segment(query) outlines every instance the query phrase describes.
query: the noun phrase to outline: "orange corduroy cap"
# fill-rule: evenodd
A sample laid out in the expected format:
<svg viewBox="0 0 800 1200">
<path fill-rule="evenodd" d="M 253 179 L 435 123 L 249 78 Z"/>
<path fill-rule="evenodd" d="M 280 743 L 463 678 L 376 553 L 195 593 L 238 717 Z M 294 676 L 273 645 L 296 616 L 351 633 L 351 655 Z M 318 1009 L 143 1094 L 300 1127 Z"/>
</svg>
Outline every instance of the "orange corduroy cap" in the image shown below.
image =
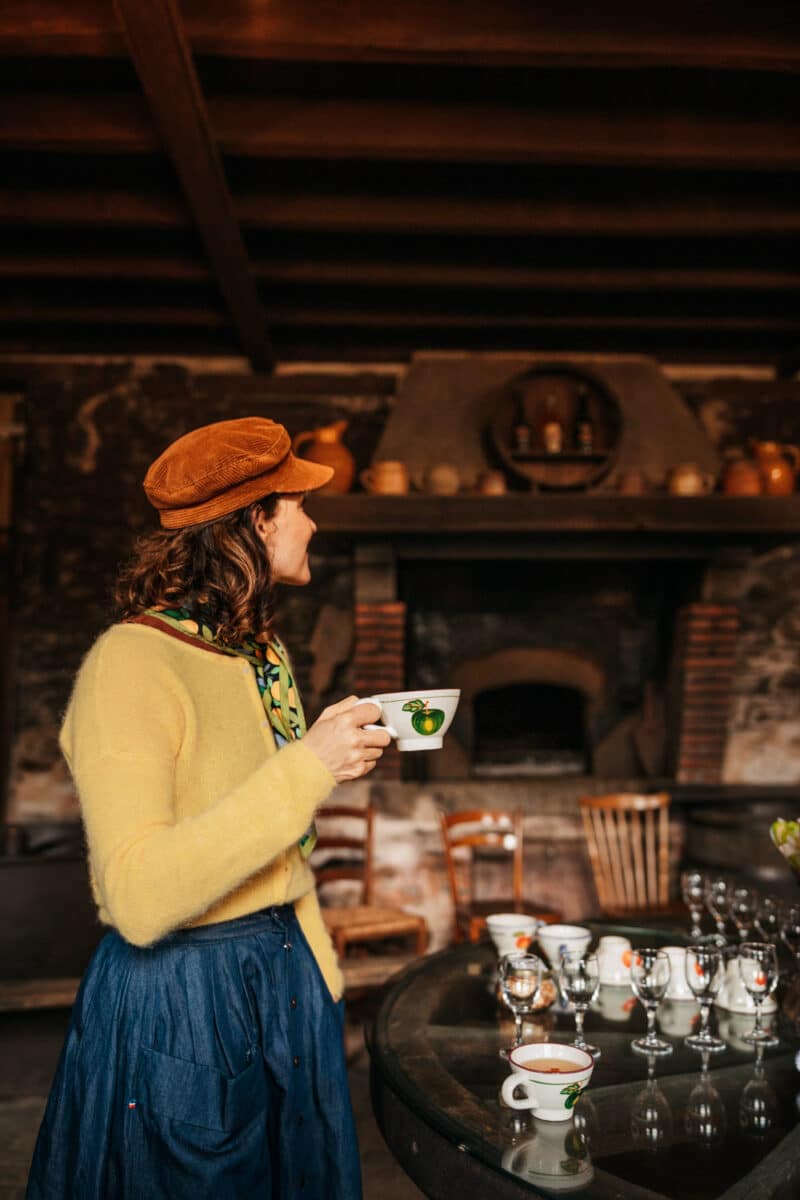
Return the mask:
<svg viewBox="0 0 800 1200">
<path fill-rule="evenodd" d="M 322 486 L 334 475 L 332 468 L 298 458 L 292 453 L 290 435 L 283 425 L 263 417 L 246 417 L 218 422 L 195 429 L 176 440 L 150 465 L 144 480 L 144 489 L 149 501 L 159 511 L 161 527 L 176 529 L 213 521 L 271 494 L 311 491 Z"/>
</svg>

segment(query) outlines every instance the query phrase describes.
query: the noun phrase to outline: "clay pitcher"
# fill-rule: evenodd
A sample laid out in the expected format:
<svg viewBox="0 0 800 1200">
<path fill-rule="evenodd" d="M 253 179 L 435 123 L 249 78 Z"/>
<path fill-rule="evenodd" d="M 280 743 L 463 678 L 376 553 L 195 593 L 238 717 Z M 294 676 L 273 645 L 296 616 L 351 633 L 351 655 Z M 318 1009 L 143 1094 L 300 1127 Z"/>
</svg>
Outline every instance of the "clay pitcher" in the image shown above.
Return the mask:
<svg viewBox="0 0 800 1200">
<path fill-rule="evenodd" d="M 800 466 L 800 448 L 791 444 L 782 444 L 772 441 L 762 441 L 752 440 L 751 444 L 756 462 L 761 475 L 763 492 L 769 495 L 788 495 L 794 493 L 797 470 Z"/>
<path fill-rule="evenodd" d="M 313 462 L 334 468 L 334 474 L 330 482 L 321 491 L 344 493 L 349 491 L 353 482 L 355 471 L 355 461 L 349 449 L 342 443 L 341 438 L 348 425 L 347 420 L 338 420 L 329 425 L 320 427 L 312 431 L 304 431 L 296 435 L 293 441 L 293 451 L 299 454 L 301 445 L 311 442 L 309 448 L 303 456 Z"/>
<path fill-rule="evenodd" d="M 721 487 L 723 494 L 733 496 L 753 496 L 762 494 L 763 489 L 761 473 L 755 462 L 738 455 L 729 459 L 722 474 Z"/>
</svg>

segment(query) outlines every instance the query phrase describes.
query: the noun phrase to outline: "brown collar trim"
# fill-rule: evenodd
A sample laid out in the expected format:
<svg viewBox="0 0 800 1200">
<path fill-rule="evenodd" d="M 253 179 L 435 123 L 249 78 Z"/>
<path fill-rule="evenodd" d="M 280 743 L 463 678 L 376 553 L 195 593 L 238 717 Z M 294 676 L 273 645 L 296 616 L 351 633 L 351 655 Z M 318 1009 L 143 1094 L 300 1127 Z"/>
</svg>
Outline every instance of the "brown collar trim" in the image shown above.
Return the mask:
<svg viewBox="0 0 800 1200">
<path fill-rule="evenodd" d="M 209 644 L 201 638 L 183 633 L 167 623 L 149 615 L 143 614 L 136 617 L 129 618 L 121 623 L 143 625 L 157 630 L 168 636 L 202 650 L 225 657 L 231 657 L 224 651 Z"/>
</svg>

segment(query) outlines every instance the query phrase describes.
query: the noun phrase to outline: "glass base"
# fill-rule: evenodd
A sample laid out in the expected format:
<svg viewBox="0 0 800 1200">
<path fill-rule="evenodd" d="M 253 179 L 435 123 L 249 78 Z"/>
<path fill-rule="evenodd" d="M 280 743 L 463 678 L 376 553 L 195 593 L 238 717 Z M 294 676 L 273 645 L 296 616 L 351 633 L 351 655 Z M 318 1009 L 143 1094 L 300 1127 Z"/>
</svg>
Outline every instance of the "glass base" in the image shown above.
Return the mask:
<svg viewBox="0 0 800 1200">
<path fill-rule="evenodd" d="M 724 1051 L 727 1048 L 725 1042 L 718 1038 L 711 1035 L 705 1036 L 698 1034 L 694 1034 L 687 1036 L 684 1040 L 684 1044 L 694 1050 L 701 1051 L 707 1051 L 713 1053 Z"/>
<path fill-rule="evenodd" d="M 741 1035 L 743 1041 L 749 1044 L 766 1048 L 774 1047 L 780 1045 L 780 1039 L 774 1035 L 763 1030 L 759 1032 L 755 1030 Z"/>
<path fill-rule="evenodd" d="M 640 1038 L 631 1042 L 631 1047 L 635 1052 L 647 1055 L 667 1055 L 673 1053 L 674 1049 L 672 1044 L 657 1038 L 650 1040 L 644 1038 Z"/>
<path fill-rule="evenodd" d="M 571 1044 L 575 1047 L 589 1054 L 596 1059 L 600 1057 L 602 1052 L 598 1047 L 583 1041 L 573 1041 Z"/>
</svg>

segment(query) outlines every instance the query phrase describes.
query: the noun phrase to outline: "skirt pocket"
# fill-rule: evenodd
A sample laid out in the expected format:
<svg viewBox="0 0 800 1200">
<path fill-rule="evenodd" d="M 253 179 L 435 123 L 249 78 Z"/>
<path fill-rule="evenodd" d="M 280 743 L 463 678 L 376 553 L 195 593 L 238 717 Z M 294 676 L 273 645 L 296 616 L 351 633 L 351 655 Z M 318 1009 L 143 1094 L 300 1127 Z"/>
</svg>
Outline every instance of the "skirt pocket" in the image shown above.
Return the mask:
<svg viewBox="0 0 800 1200">
<path fill-rule="evenodd" d="M 141 1047 L 136 1078 L 136 1105 L 163 1117 L 226 1134 L 237 1131 L 265 1109 L 267 1098 L 267 1081 L 260 1049 L 256 1047 L 246 1068 L 232 1078 L 215 1068 L 182 1060 L 152 1049 Z"/>
<path fill-rule="evenodd" d="M 273 1195 L 274 1164 L 269 1153 L 275 1131 L 276 1107 L 260 1047 L 252 1047 L 250 1064 L 233 1077 L 215 1068 L 186 1061 L 142 1046 L 138 1058 L 126 1158 L 126 1196 L 152 1200 L 234 1200 L 257 1195 L 267 1200 Z"/>
</svg>

